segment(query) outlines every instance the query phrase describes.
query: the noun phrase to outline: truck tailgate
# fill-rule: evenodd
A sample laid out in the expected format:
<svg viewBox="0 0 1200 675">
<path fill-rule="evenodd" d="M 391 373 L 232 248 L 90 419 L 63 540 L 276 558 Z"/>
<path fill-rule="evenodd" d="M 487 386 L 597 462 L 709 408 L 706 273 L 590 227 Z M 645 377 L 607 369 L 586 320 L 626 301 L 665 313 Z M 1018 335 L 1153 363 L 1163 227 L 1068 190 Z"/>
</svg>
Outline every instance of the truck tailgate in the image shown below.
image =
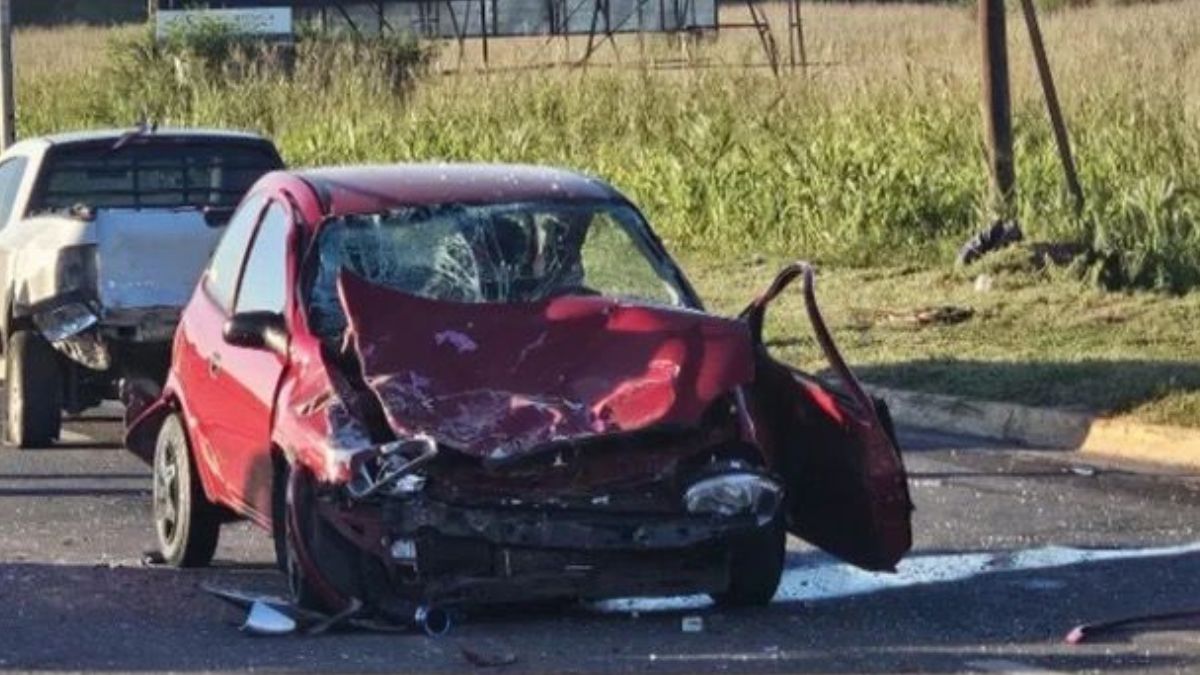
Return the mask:
<svg viewBox="0 0 1200 675">
<path fill-rule="evenodd" d="M 99 211 L 96 216 L 97 262 L 99 300 L 106 311 L 171 307 L 180 308 L 187 302 L 224 229 L 208 225 L 203 213 L 197 210 L 136 210 L 114 209 Z"/>
</svg>

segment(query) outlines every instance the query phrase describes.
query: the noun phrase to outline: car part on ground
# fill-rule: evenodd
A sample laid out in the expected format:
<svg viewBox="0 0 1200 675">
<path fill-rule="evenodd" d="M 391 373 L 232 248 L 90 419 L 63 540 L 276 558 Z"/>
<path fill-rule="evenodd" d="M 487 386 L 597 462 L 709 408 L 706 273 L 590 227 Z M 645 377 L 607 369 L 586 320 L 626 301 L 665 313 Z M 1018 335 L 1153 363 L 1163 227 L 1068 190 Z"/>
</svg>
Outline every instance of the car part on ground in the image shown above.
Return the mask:
<svg viewBox="0 0 1200 675">
<path fill-rule="evenodd" d="M 427 606 L 417 607 L 407 624 L 381 623 L 363 616 L 364 605 L 354 599 L 339 613 L 327 614 L 306 608 L 284 598 L 267 594 L 251 593 L 201 583 L 202 590 L 236 608 L 246 611 L 247 616 L 241 630 L 256 635 L 283 635 L 300 632 L 308 636 L 317 636 L 334 630 L 347 629 L 391 633 L 407 630 L 417 630 L 431 637 L 439 637 L 447 634 L 453 627 L 453 616 L 442 608 Z"/>
<path fill-rule="evenodd" d="M 438 165 L 271 174 L 256 186 L 184 313 L 167 387 L 131 422 L 126 441 L 133 453 L 149 459 L 152 439 L 165 422 L 182 417 L 204 495 L 271 531 L 295 601 L 333 616 L 361 602 L 364 614 L 409 626 L 421 608 L 563 599 L 707 593 L 726 606 L 769 603 L 780 578 L 788 530 L 862 568 L 889 571 L 912 544 L 905 473 L 885 411 L 866 395 L 836 349 L 816 305 L 811 267 L 792 265 L 738 319 L 710 316 L 633 205 L 603 183 L 570 173 L 533 167 Z M 798 278 L 817 340 L 837 376 L 832 384 L 789 368 L 769 356 L 762 330 L 769 304 Z M 213 279 L 239 279 L 223 302 Z"/>
</svg>

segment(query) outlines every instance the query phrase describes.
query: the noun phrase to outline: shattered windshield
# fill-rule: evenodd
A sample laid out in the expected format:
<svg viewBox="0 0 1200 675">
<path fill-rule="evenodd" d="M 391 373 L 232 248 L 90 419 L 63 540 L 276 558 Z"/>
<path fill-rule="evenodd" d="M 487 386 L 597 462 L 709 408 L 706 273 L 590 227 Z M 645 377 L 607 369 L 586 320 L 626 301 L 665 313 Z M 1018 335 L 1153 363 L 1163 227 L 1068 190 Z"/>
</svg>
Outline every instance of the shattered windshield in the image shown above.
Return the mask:
<svg viewBox="0 0 1200 675">
<path fill-rule="evenodd" d="M 661 305 L 681 306 L 685 297 L 673 281 L 670 268 L 649 249 L 641 230 L 645 226 L 635 209 L 614 202 L 529 202 L 482 205 L 449 204 L 399 209 L 384 213 L 343 216 L 321 227 L 314 261 L 310 261 L 309 315 L 314 332 L 326 337 L 336 337 L 346 328 L 336 291 L 337 274 L 344 268 L 374 283 L 430 299 L 470 303 L 507 303 L 534 302 L 562 295 L 596 295 Z"/>
</svg>

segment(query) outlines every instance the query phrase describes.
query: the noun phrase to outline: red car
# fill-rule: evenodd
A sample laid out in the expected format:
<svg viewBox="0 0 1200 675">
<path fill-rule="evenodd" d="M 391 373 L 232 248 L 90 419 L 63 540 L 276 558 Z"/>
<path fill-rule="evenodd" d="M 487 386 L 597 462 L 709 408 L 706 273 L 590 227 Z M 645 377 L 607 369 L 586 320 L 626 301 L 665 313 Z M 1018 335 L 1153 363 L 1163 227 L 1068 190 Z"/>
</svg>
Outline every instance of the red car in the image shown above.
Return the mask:
<svg viewBox="0 0 1200 675">
<path fill-rule="evenodd" d="M 419 165 L 271 173 L 258 182 L 236 212 L 181 319 L 166 389 L 149 405 L 131 404 L 127 446 L 154 466 L 154 518 L 162 554 L 174 566 L 202 566 L 212 559 L 222 521 L 246 517 L 273 533 L 277 554 L 299 604 L 334 612 L 358 602 L 378 617 L 410 619 L 418 606 L 704 593 L 729 606 L 769 603 L 780 579 L 788 530 L 863 569 L 890 570 L 910 546 L 910 510 L 905 473 L 885 409 L 866 395 L 839 356 L 816 310 L 808 268 L 792 265 L 736 319 L 706 315 L 696 294 L 632 202 L 598 180 L 559 170 L 516 166 Z M 829 384 L 773 361 L 762 341 L 762 324 L 769 302 L 797 277 L 806 277 L 805 296 L 818 339 L 837 377 Z"/>
</svg>

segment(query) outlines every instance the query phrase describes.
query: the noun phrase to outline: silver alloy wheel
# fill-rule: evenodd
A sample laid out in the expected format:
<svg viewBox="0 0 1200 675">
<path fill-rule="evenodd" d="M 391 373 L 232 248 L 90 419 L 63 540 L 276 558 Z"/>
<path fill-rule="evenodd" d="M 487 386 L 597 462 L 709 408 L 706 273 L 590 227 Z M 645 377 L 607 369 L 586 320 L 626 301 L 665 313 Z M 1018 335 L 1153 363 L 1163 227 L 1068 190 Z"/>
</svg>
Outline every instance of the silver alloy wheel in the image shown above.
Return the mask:
<svg viewBox="0 0 1200 675">
<path fill-rule="evenodd" d="M 178 534 L 179 513 L 180 509 L 179 460 L 178 450 L 173 443 L 166 443 L 155 456 L 153 488 L 153 505 L 155 525 L 161 543 L 166 547 L 174 544 Z"/>
</svg>

